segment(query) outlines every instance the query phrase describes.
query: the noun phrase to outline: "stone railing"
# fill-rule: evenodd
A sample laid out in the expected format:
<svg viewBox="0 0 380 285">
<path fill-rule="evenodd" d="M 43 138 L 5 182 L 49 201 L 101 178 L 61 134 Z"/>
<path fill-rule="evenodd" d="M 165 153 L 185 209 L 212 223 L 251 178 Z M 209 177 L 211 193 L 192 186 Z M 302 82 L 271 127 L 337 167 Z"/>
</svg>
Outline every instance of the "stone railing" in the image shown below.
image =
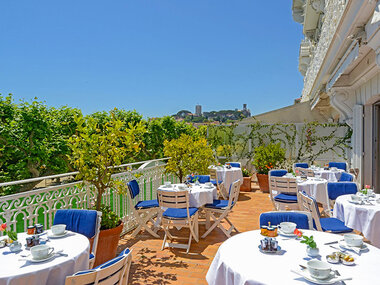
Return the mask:
<svg viewBox="0 0 380 285">
<path fill-rule="evenodd" d="M 91 208 L 95 200 L 95 195 L 90 186 L 82 186 L 82 181 L 77 181 L 72 183 L 49 187 L 6 196 L 0 197 L 0 223 L 7 223 L 11 229 L 20 232 L 25 232 L 28 226 L 38 223 L 43 224 L 45 229 L 50 228 L 53 222 L 55 213 L 59 209 L 66 209 L 71 208 L 86 209 Z M 174 183 L 178 180 L 171 175 L 166 175 L 164 172 L 167 158 L 145 162 L 140 162 L 119 166 L 128 170 L 114 175 L 114 178 L 127 182 L 133 179 L 138 181 L 140 188 L 140 196 L 135 198 L 141 200 L 155 199 L 156 195 L 156 190 L 164 181 L 169 180 Z M 103 203 L 110 206 L 114 212 L 116 212 L 124 223 L 123 234 L 131 230 L 136 226 L 135 219 L 131 214 L 127 201 L 127 196 L 119 193 L 113 189 L 108 189 L 103 196 Z M 6 186 L 4 182 L 1 186 Z M 14 182 L 9 183 L 14 185 Z"/>
</svg>

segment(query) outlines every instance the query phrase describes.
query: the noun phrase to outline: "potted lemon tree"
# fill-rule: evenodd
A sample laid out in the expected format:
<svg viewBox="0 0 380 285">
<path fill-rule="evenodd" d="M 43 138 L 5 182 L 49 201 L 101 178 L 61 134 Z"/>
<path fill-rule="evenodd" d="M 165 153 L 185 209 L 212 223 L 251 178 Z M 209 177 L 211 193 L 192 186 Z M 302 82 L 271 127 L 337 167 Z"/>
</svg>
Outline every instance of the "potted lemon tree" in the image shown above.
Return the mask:
<svg viewBox="0 0 380 285">
<path fill-rule="evenodd" d="M 123 224 L 117 214 L 113 212 L 110 207 L 102 204 L 102 199 L 103 195 L 107 189 L 114 189 L 121 193 L 125 192 L 128 189 L 124 182 L 115 179 L 111 176 L 118 170 L 114 166 L 120 165 L 124 162 L 125 158 L 139 152 L 142 144 L 141 138 L 146 129 L 141 123 L 126 125 L 122 121 L 115 119 L 111 112 L 111 121 L 101 124 L 92 117 L 85 118 L 81 116 L 75 118 L 77 125 L 77 133 L 69 139 L 69 145 L 72 151 L 69 159 L 74 166 L 79 172 L 76 178 L 84 180 L 82 186 L 86 185 L 95 192 L 96 200 L 93 208 L 102 212 L 101 229 L 98 242 L 98 250 L 96 256 L 95 266 L 115 257 L 118 243 L 123 226 Z"/>
<path fill-rule="evenodd" d="M 285 161 L 285 150 L 281 147 L 280 143 L 274 144 L 275 143 L 270 143 L 266 145 L 261 145 L 255 148 L 254 153 L 254 158 L 252 163 L 256 170 L 256 174 L 261 191 L 265 192 L 269 192 L 269 188 L 268 173 L 271 169 L 279 168 Z"/>
</svg>

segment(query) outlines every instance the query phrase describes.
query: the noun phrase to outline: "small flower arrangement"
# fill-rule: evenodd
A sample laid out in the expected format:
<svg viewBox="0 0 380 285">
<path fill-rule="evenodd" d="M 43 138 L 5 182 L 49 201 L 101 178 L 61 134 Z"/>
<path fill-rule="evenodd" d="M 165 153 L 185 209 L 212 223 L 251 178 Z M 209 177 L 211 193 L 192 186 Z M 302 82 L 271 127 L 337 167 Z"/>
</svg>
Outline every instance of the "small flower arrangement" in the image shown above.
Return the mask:
<svg viewBox="0 0 380 285">
<path fill-rule="evenodd" d="M 300 232 L 300 230 L 296 228 L 294 231 L 294 234 L 297 235 L 298 238 L 301 238 L 303 234 L 301 230 Z"/>
<path fill-rule="evenodd" d="M 242 173 L 243 177 L 250 177 L 251 176 L 251 172 L 247 169 L 246 168 L 242 168 Z"/>
<path fill-rule="evenodd" d="M 305 244 L 307 245 L 311 248 L 317 248 L 317 245 L 313 238 L 313 236 L 308 237 L 303 235 L 302 236 L 303 240 L 300 242 Z"/>
<path fill-rule="evenodd" d="M 369 185 L 365 185 L 364 189 L 360 191 L 362 192 L 360 193 L 367 195 L 368 194 L 368 190 L 372 189 L 371 188 L 371 186 Z"/>
<path fill-rule="evenodd" d="M 6 230 L 7 226 L 7 225 L 8 224 L 4 223 L 0 225 L 0 231 L 4 233 L 4 235 L 7 235 L 10 240 L 13 241 L 17 241 L 17 233 L 13 231 L 8 231 Z"/>
</svg>

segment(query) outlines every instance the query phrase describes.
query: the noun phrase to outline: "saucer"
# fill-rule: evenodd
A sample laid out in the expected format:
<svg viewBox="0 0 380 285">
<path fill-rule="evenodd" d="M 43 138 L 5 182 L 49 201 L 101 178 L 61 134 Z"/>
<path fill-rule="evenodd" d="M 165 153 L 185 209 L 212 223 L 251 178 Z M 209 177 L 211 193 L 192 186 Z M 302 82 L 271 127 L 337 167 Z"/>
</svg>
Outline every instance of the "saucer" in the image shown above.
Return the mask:
<svg viewBox="0 0 380 285">
<path fill-rule="evenodd" d="M 260 251 L 260 252 L 265 253 L 273 254 L 277 254 L 281 253 L 281 247 L 279 246 L 278 245 L 277 250 L 263 250 L 260 244 L 258 247 Z"/>
<path fill-rule="evenodd" d="M 26 259 L 29 261 L 33 263 L 38 263 L 50 260 L 51 259 L 55 256 L 55 252 L 53 251 L 52 253 L 45 258 L 41 259 L 34 259 L 31 255 Z"/>
<path fill-rule="evenodd" d="M 278 229 L 278 233 L 283 236 L 290 237 L 297 237 L 297 235 L 293 233 L 286 233 L 284 232 L 280 229 Z"/>
<path fill-rule="evenodd" d="M 356 252 L 357 251 L 361 251 L 367 249 L 367 246 L 364 242 L 360 247 L 358 246 L 351 246 L 347 245 L 347 244 L 344 240 L 340 240 L 342 241 L 339 241 L 339 246 L 344 249 L 353 250 Z"/>
<path fill-rule="evenodd" d="M 311 276 L 309 272 L 305 269 L 306 270 L 290 270 L 293 272 L 301 276 L 306 279 L 306 280 L 315 284 L 319 284 L 324 285 L 334 284 L 341 279 L 336 276 L 333 271 L 330 272 L 330 276 L 325 279 L 318 279 Z"/>
<path fill-rule="evenodd" d="M 51 232 L 51 230 L 49 230 L 47 235 L 49 239 L 50 238 L 60 238 L 65 236 L 69 234 L 69 231 L 67 230 L 66 229 L 64 233 L 60 235 L 56 235 Z"/>
</svg>

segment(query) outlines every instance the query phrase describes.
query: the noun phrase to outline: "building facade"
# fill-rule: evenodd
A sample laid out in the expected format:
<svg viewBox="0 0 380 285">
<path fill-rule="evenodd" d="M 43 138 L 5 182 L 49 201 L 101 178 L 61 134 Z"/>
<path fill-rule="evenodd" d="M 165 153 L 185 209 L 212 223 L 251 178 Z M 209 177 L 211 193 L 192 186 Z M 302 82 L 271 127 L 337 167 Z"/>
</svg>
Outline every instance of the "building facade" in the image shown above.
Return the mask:
<svg viewBox="0 0 380 285">
<path fill-rule="evenodd" d="M 202 116 L 202 106 L 200 105 L 196 105 L 195 108 L 195 116 Z"/>
<path fill-rule="evenodd" d="M 304 84 L 301 102 L 308 102 L 311 110 L 318 110 L 322 116 L 329 120 L 345 122 L 353 128 L 353 134 L 351 142 L 352 148 L 349 164 L 354 168 L 359 168 L 359 183 L 373 185 L 376 192 L 380 193 L 380 65 L 380 1 L 370 0 L 293 0 L 292 8 L 293 19 L 303 25 L 304 38 L 301 43 L 299 57 L 299 69 L 304 78 Z"/>
</svg>

